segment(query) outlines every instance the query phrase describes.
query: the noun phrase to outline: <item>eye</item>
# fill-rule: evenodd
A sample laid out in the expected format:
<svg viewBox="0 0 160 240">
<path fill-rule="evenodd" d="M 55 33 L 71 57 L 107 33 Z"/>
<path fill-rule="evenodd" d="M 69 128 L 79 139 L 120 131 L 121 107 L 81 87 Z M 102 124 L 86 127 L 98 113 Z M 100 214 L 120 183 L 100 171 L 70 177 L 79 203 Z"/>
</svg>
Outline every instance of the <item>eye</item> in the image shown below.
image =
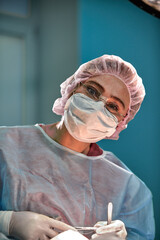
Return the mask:
<svg viewBox="0 0 160 240">
<path fill-rule="evenodd" d="M 89 95 L 98 100 L 101 94 L 98 90 L 91 86 L 86 86 L 86 89 L 89 94 Z"/>
<path fill-rule="evenodd" d="M 108 102 L 107 104 L 106 102 L 106 107 L 109 111 L 114 112 L 118 112 L 119 111 L 119 107 L 116 103 L 112 102 Z"/>
</svg>

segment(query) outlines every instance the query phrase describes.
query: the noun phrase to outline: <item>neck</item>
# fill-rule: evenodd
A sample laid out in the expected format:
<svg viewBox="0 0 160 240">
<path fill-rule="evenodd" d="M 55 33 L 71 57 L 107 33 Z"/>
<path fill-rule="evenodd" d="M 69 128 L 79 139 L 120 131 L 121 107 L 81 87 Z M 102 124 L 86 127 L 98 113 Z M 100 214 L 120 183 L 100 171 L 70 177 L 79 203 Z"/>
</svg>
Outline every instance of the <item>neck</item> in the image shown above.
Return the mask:
<svg viewBox="0 0 160 240">
<path fill-rule="evenodd" d="M 87 143 L 81 142 L 72 137 L 69 133 L 65 126 L 63 121 L 62 121 L 55 124 L 48 125 L 44 126 L 44 129 L 47 134 L 55 141 L 64 146 L 77 152 L 83 153 L 83 154 L 87 155 L 88 152 L 90 148 L 90 143 Z"/>
</svg>

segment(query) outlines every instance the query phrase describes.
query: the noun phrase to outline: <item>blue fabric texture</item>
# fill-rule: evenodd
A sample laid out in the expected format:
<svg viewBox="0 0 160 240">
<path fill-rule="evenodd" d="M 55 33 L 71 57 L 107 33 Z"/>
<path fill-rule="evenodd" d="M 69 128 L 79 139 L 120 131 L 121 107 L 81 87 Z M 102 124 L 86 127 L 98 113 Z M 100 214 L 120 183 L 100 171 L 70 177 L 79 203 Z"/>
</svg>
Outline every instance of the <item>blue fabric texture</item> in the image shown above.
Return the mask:
<svg viewBox="0 0 160 240">
<path fill-rule="evenodd" d="M 52 140 L 39 126 L 23 126 L 19 127 L 0 127 L 0 210 L 27 211 L 31 211 L 47 215 L 54 218 L 60 215 L 64 222 L 74 226 L 93 226 L 97 221 L 107 221 L 107 203 L 113 202 L 113 220 L 121 219 L 124 222 L 128 233 L 127 239 L 130 240 L 153 240 L 155 232 L 154 227 L 154 221 L 152 201 L 152 196 L 150 191 L 143 182 L 130 171 L 113 153 L 105 151 L 99 156 L 87 156 L 69 149 Z"/>
</svg>

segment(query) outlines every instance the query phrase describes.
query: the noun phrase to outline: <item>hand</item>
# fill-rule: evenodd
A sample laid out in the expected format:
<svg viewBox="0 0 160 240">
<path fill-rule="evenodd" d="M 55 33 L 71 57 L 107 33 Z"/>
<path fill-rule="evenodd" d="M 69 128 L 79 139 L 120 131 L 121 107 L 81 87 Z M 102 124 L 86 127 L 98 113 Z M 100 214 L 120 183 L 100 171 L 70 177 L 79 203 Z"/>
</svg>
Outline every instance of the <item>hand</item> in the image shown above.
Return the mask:
<svg viewBox="0 0 160 240">
<path fill-rule="evenodd" d="M 9 228 L 9 235 L 14 237 L 20 240 L 47 240 L 52 238 L 59 234 L 58 229 L 60 232 L 65 231 L 70 229 L 75 230 L 74 228 L 62 222 L 55 220 L 44 215 L 32 212 L 23 211 L 21 212 L 13 212 Z"/>
<path fill-rule="evenodd" d="M 124 223 L 122 221 L 118 220 L 114 221 L 112 221 L 111 224 L 107 225 L 107 222 L 99 222 L 94 226 L 97 227 L 96 234 L 94 234 L 92 235 L 92 239 L 97 240 L 111 240 L 109 239 L 116 240 L 125 240 L 127 235 L 127 234 Z"/>
</svg>

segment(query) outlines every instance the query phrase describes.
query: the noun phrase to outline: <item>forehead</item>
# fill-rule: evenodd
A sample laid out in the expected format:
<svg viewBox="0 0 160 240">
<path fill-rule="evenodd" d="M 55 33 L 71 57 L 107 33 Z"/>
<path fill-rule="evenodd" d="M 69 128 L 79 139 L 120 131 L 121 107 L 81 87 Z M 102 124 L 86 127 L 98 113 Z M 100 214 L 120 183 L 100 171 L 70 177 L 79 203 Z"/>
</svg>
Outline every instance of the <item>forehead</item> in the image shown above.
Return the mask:
<svg viewBox="0 0 160 240">
<path fill-rule="evenodd" d="M 109 97 L 114 96 L 121 99 L 125 104 L 128 108 L 129 107 L 130 99 L 130 94 L 128 89 L 124 82 L 118 78 L 114 76 L 107 74 L 104 75 L 96 76 L 90 78 L 85 82 L 95 82 L 95 83 L 97 87 L 101 91 L 102 89 L 102 95 L 108 98 Z M 99 85 L 101 86 L 98 86 Z"/>
</svg>

